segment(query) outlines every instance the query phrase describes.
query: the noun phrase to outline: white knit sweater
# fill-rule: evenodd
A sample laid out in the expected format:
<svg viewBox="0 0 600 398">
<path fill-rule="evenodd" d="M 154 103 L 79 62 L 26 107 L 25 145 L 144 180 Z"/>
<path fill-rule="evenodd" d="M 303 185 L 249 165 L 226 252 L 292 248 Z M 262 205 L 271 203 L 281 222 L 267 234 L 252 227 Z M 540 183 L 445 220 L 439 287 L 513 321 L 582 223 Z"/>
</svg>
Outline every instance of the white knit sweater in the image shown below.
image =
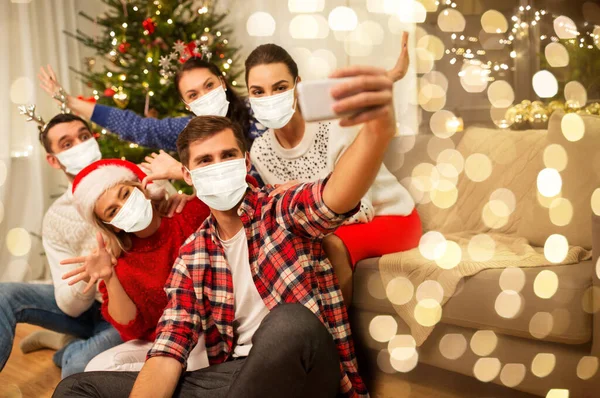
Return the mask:
<svg viewBox="0 0 600 398">
<path fill-rule="evenodd" d="M 289 149 L 282 147 L 275 136 L 274 131 L 270 129 L 254 141 L 250 151 L 252 163 L 259 173 L 265 184 L 282 184 L 288 181 L 295 180 L 307 182 L 323 178 L 330 174 L 340 157 L 353 141 L 358 132 L 358 128 L 343 128 L 339 126 L 338 121 L 324 122 L 306 123 L 305 133 L 301 141 L 296 147 Z M 374 216 L 393 215 L 408 215 L 413 211 L 415 204 L 410 194 L 389 171 L 386 167 L 382 165 L 372 186 L 361 200 L 361 211 L 346 223 L 363 223 L 371 221 Z"/>
<path fill-rule="evenodd" d="M 44 247 L 49 264 L 55 290 L 55 298 L 59 308 L 69 316 L 78 317 L 90 307 L 98 295 L 95 287 L 83 295 L 83 290 L 86 285 L 83 281 L 72 286 L 68 286 L 68 281 L 61 279 L 64 274 L 80 266 L 80 264 L 68 265 L 60 265 L 60 261 L 68 258 L 86 255 L 97 246 L 94 227 L 85 222 L 81 217 L 74 206 L 70 184 L 68 190 L 53 203 L 44 216 L 42 238 Z"/>
</svg>

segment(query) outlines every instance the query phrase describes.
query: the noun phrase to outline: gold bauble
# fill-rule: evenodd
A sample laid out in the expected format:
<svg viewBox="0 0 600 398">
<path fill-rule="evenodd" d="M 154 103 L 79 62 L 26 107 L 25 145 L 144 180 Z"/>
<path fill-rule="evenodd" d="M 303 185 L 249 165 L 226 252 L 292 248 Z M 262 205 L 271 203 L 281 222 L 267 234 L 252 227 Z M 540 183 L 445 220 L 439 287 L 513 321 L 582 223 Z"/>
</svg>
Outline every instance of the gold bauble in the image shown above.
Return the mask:
<svg viewBox="0 0 600 398">
<path fill-rule="evenodd" d="M 121 109 L 125 109 L 127 106 L 129 102 L 129 96 L 123 89 L 123 87 L 119 87 L 117 91 L 113 96 L 113 99 L 116 105 Z"/>
<path fill-rule="evenodd" d="M 565 104 L 565 111 L 566 109 L 567 113 L 571 113 L 576 112 L 581 109 L 581 105 L 578 101 L 574 100 L 567 100 Z"/>
<path fill-rule="evenodd" d="M 533 129 L 543 129 L 547 128 L 547 124 L 549 119 L 549 115 L 547 110 L 542 107 L 536 107 L 531 109 L 528 119 L 530 124 Z"/>
<path fill-rule="evenodd" d="M 563 102 L 561 101 L 555 100 L 553 101 L 552 101 L 548 104 L 547 109 L 550 115 L 551 114 L 557 110 L 565 110 L 565 106 Z"/>
<path fill-rule="evenodd" d="M 586 108 L 586 111 L 590 114 L 595 115 L 599 115 L 600 113 L 600 103 L 595 102 L 597 103 L 593 103 L 589 104 Z"/>
<path fill-rule="evenodd" d="M 515 130 L 522 130 L 528 128 L 528 118 L 526 108 L 520 104 L 515 106 L 508 109 L 505 116 L 511 125 L 511 128 Z"/>
<path fill-rule="evenodd" d="M 534 107 L 540 107 L 545 108 L 545 104 L 541 101 L 537 100 L 537 101 L 532 102 L 531 106 Z"/>
</svg>

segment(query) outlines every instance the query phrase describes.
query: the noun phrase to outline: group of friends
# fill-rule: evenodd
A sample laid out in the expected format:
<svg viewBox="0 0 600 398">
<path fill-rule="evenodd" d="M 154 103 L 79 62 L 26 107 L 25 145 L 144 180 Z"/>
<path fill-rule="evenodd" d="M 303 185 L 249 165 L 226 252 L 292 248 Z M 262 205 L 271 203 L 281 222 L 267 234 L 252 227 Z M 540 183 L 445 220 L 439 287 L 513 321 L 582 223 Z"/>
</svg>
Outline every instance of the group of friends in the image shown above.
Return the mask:
<svg viewBox="0 0 600 398">
<path fill-rule="evenodd" d="M 51 205 L 43 220 L 43 243 L 54 284 L 0 283 L 0 370 L 5 366 L 11 351 L 17 323 L 33 323 L 49 330 L 26 338 L 28 348 L 55 347 L 54 363 L 61 368 L 63 379 L 54 392 L 55 397 L 302 397 L 369 396 L 359 372 L 347 312 L 351 301 L 353 268 L 359 260 L 417 247 L 422 227 L 411 196 L 381 162 L 396 131 L 392 84 L 404 76 L 409 64 L 406 33 L 396 68 L 389 71 L 367 66 L 351 66 L 334 71 L 331 78 L 349 77 L 332 89 L 335 113 L 351 115 L 332 122 L 306 122 L 297 104 L 296 84 L 301 80 L 296 63 L 285 49 L 272 43 L 259 46 L 247 57 L 244 68 L 249 98 L 239 96 L 212 62 L 193 56 L 181 65 L 174 82 L 182 100 L 195 117 L 156 119 L 66 96 L 71 114 L 57 114 L 39 132 L 49 165 L 64 172 L 71 183 L 68 190 Z M 102 159 L 87 119 L 134 143 L 163 149 L 151 155 L 140 166 L 120 159 Z M 50 66 L 39 74 L 42 86 L 52 97 L 62 88 Z M 168 180 L 183 180 L 194 187 L 195 195 L 180 195 L 170 190 Z M 177 150 L 179 162 L 166 152 Z"/>
</svg>

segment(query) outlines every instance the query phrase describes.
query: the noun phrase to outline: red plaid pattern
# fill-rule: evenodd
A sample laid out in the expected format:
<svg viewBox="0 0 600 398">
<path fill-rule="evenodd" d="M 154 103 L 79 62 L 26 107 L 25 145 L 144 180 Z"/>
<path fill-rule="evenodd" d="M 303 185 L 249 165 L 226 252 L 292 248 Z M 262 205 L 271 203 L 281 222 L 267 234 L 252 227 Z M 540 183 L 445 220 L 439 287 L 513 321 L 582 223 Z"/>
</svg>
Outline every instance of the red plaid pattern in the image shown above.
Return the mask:
<svg viewBox="0 0 600 398">
<path fill-rule="evenodd" d="M 267 307 L 271 309 L 282 303 L 301 303 L 315 314 L 329 330 L 337 346 L 341 362 L 340 391 L 347 397 L 369 396 L 358 371 L 348 317 L 337 279 L 322 249 L 321 238 L 332 232 L 359 209 L 360 205 L 347 214 L 337 215 L 324 204 L 322 194 L 327 179 L 311 183 L 303 184 L 273 198 L 267 197 L 272 187 L 249 189 L 238 211 L 244 226 L 248 240 L 251 269 L 257 289 Z M 204 333 L 210 365 L 224 362 L 232 354 L 234 310 L 234 301 L 232 277 L 226 261 L 223 248 L 216 234 L 216 227 L 213 217 L 209 216 L 199 230 L 189 238 L 181 249 L 165 288 L 170 300 L 157 327 L 157 338 L 147 357 L 169 356 L 178 360 L 185 366 L 189 353 L 196 343 L 200 332 Z"/>
</svg>

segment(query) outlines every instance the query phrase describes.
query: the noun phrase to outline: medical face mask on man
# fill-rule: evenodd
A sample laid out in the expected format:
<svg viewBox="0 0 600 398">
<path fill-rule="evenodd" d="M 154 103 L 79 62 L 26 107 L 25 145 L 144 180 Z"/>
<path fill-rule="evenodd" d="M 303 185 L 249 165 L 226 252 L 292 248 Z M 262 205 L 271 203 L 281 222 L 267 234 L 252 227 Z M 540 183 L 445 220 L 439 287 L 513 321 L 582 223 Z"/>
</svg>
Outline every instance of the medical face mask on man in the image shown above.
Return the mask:
<svg viewBox="0 0 600 398">
<path fill-rule="evenodd" d="M 191 111 L 197 116 L 226 116 L 229 108 L 229 102 L 226 96 L 226 92 L 220 84 L 219 87 L 200 97 L 188 104 L 187 104 Z"/>
<path fill-rule="evenodd" d="M 142 231 L 150 225 L 153 215 L 153 210 L 151 202 L 138 188 L 133 188 L 129 197 L 114 218 L 108 223 L 126 232 L 130 233 Z"/>
<path fill-rule="evenodd" d="M 294 88 L 282 93 L 265 97 L 249 98 L 250 103 L 256 119 L 265 126 L 272 129 L 279 129 L 287 125 L 295 112 L 295 85 Z"/>
<path fill-rule="evenodd" d="M 195 188 L 197 197 L 208 206 L 213 209 L 220 211 L 226 211 L 230 210 L 238 204 L 243 197 L 248 186 L 246 179 L 247 172 L 246 167 L 245 158 L 221 162 L 189 171 Z"/>
<path fill-rule="evenodd" d="M 64 167 L 66 172 L 72 175 L 76 175 L 84 168 L 96 161 L 100 160 L 102 156 L 100 150 L 99 146 L 96 140 L 91 138 L 79 144 L 60 153 L 55 154 L 55 156 Z"/>
</svg>

